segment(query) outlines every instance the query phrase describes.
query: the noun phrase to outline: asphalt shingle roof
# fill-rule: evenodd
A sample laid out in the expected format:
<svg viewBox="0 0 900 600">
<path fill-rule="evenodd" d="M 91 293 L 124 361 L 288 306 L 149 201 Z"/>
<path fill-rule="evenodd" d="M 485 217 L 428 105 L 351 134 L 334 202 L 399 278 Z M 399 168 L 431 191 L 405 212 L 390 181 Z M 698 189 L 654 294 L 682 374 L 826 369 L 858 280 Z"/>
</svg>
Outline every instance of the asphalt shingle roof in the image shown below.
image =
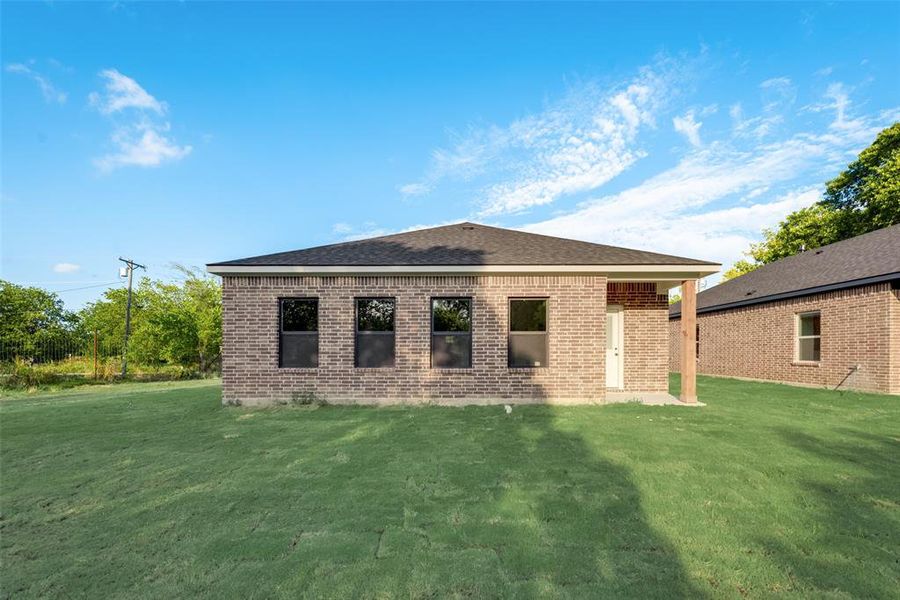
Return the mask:
<svg viewBox="0 0 900 600">
<path fill-rule="evenodd" d="M 697 295 L 697 312 L 707 312 L 735 306 L 775 300 L 786 296 L 797 296 L 816 292 L 827 287 L 851 287 L 864 284 L 873 279 L 891 280 L 893 274 L 900 280 L 900 224 L 811 250 L 768 264 L 744 275 L 705 290 Z M 680 316 L 680 302 L 670 306 L 670 316 Z"/>
<path fill-rule="evenodd" d="M 222 266 L 445 266 L 468 265 L 718 265 L 714 263 L 675 256 L 542 235 L 470 223 L 461 223 L 380 237 L 210 264 L 209 267 Z"/>
</svg>

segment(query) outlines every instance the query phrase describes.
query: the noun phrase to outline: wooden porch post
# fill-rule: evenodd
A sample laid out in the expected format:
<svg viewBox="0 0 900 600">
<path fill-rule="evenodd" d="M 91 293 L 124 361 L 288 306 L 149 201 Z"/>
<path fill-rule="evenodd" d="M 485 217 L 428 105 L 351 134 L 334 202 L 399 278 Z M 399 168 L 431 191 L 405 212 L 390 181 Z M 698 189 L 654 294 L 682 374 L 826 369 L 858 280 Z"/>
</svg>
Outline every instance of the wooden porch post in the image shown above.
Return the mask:
<svg viewBox="0 0 900 600">
<path fill-rule="evenodd" d="M 687 403 L 697 403 L 696 384 L 696 293 L 697 281 L 693 279 L 682 281 L 681 320 L 681 386 L 680 401 Z"/>
</svg>

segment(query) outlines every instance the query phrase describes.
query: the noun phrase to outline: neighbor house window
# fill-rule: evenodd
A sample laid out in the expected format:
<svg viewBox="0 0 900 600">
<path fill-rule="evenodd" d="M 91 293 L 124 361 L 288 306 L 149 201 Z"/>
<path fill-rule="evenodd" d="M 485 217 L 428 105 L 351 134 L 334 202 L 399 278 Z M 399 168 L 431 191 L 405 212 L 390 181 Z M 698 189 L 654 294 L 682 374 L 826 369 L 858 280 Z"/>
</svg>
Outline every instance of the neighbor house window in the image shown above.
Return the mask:
<svg viewBox="0 0 900 600">
<path fill-rule="evenodd" d="M 314 298 L 297 298 L 293 299 L 281 299 L 280 304 L 280 327 L 279 366 L 286 368 L 314 368 L 318 366 L 318 300 Z"/>
<path fill-rule="evenodd" d="M 699 359 L 700 355 L 700 326 L 698 323 L 696 326 L 696 358 Z"/>
<path fill-rule="evenodd" d="M 797 356 L 800 361 L 816 362 L 820 361 L 821 349 L 821 318 L 820 313 L 815 312 L 797 314 L 798 322 L 798 335 Z"/>
<path fill-rule="evenodd" d="M 431 362 L 433 368 L 470 368 L 472 364 L 472 323 L 471 316 L 472 300 L 468 298 L 433 298 L 432 303 L 432 329 Z"/>
<path fill-rule="evenodd" d="M 548 367 L 549 358 L 547 324 L 548 299 L 510 299 L 509 308 L 508 367 Z"/>
<path fill-rule="evenodd" d="M 395 300 L 391 298 L 357 298 L 356 306 L 355 366 L 367 368 L 393 367 L 395 363 Z"/>
</svg>

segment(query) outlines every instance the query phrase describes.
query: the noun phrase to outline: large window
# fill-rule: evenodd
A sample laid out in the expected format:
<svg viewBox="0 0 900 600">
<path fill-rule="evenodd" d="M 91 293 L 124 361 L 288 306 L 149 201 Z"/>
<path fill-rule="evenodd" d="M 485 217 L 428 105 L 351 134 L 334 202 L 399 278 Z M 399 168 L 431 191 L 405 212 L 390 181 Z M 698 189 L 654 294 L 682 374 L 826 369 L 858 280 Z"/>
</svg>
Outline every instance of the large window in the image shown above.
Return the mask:
<svg viewBox="0 0 900 600">
<path fill-rule="evenodd" d="M 357 298 L 356 303 L 356 324 L 355 363 L 356 367 L 372 368 L 385 367 L 393 367 L 395 363 L 395 300 L 391 298 Z"/>
<path fill-rule="evenodd" d="M 439 368 L 470 368 L 472 364 L 472 327 L 471 312 L 472 302 L 470 298 L 433 298 L 432 303 L 432 330 L 431 361 L 432 367 Z"/>
<path fill-rule="evenodd" d="M 318 300 L 313 298 L 281 299 L 280 304 L 280 327 L 279 366 L 286 368 L 314 368 L 318 366 Z"/>
<path fill-rule="evenodd" d="M 540 299 L 510 299 L 509 310 L 508 367 L 547 367 L 549 363 L 549 355 L 547 325 L 548 302 L 546 298 Z"/>
<path fill-rule="evenodd" d="M 799 361 L 817 362 L 820 361 L 821 349 L 821 317 L 819 312 L 811 312 L 807 313 L 802 313 L 797 315 L 798 322 L 797 329 L 798 333 L 797 348 L 797 357 Z"/>
</svg>

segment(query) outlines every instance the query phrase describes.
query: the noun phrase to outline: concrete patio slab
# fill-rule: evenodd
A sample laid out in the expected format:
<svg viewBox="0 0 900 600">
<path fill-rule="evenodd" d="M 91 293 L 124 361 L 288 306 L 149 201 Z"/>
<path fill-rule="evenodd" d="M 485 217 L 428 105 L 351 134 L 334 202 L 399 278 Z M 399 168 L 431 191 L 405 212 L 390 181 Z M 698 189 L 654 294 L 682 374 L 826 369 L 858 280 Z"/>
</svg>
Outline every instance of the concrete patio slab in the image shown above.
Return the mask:
<svg viewBox="0 0 900 600">
<path fill-rule="evenodd" d="M 666 405 L 690 407 L 702 407 L 706 405 L 702 402 L 690 403 L 686 403 L 671 395 L 666 393 L 647 393 L 625 392 L 619 392 L 607 391 L 605 404 L 630 403 L 637 403 L 654 406 L 661 406 Z"/>
</svg>

